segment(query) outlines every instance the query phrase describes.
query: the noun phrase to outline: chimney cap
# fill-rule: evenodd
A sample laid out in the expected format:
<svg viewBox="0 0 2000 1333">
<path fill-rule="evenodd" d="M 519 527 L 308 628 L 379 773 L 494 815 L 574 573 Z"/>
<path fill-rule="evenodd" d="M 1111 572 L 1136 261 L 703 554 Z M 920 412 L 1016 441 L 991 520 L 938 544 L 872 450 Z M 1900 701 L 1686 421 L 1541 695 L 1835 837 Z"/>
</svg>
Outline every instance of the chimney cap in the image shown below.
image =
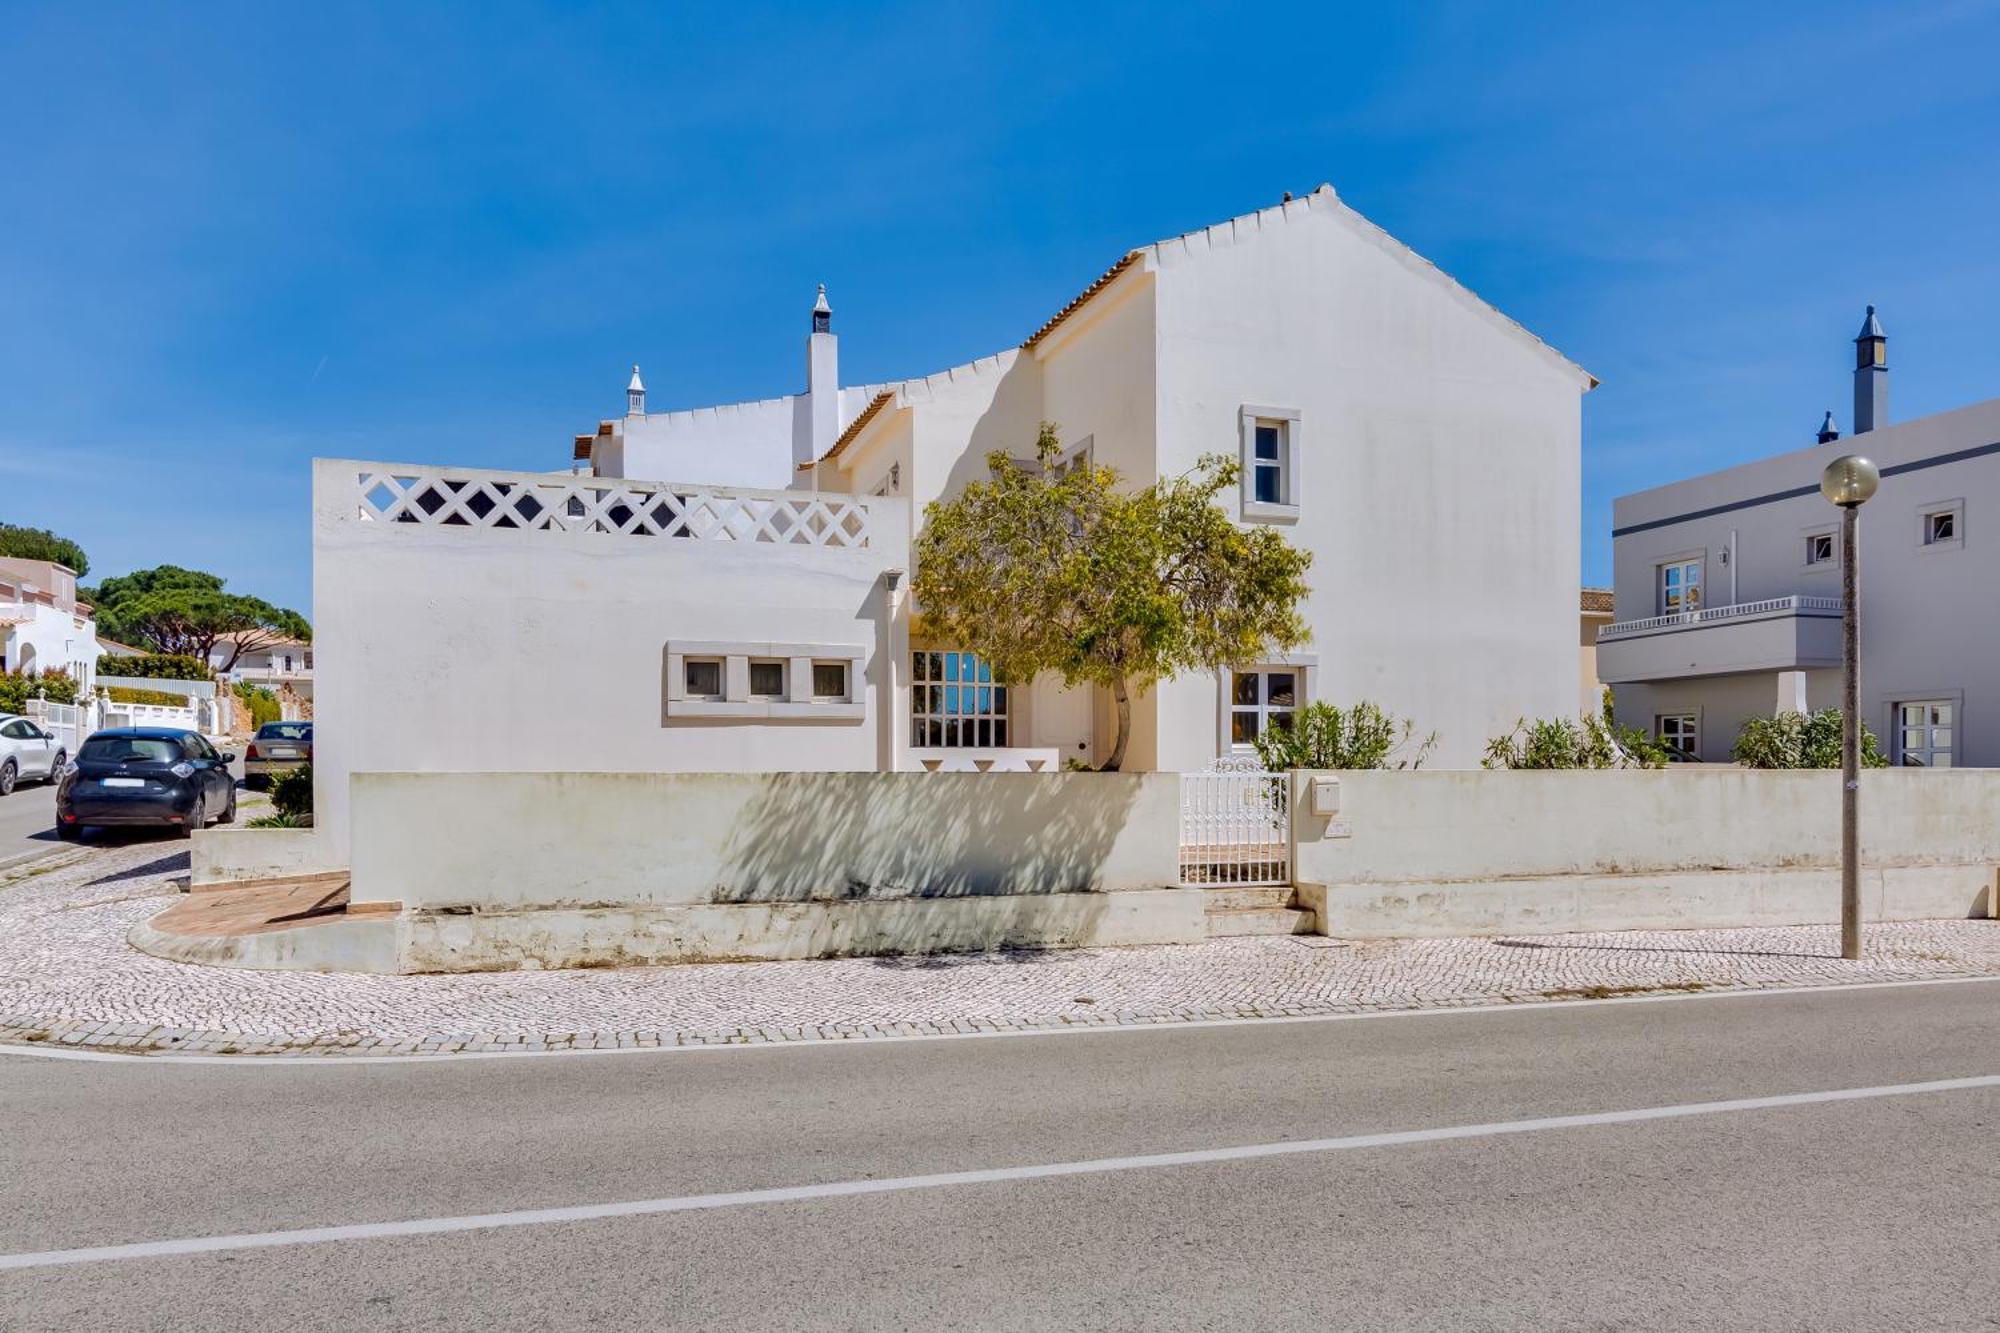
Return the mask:
<svg viewBox="0 0 2000 1333">
<path fill-rule="evenodd" d="M 639 366 L 634 363 L 630 380 L 627 387 L 627 392 L 645 392 L 645 386 L 641 377 Z"/>
<path fill-rule="evenodd" d="M 1860 332 L 1854 341 L 1858 342 L 1874 339 L 1886 339 L 1886 336 L 1876 316 L 1876 307 L 1871 304 L 1866 307 L 1866 315 Z"/>
<path fill-rule="evenodd" d="M 1839 438 L 1839 432 L 1830 408 L 1825 413 L 1817 434 L 1818 442 L 1823 444 L 1833 442 Z"/>
<path fill-rule="evenodd" d="M 819 283 L 817 291 L 817 297 L 811 312 L 815 314 L 830 314 L 831 310 L 826 295 L 826 288 L 824 283 Z"/>
</svg>

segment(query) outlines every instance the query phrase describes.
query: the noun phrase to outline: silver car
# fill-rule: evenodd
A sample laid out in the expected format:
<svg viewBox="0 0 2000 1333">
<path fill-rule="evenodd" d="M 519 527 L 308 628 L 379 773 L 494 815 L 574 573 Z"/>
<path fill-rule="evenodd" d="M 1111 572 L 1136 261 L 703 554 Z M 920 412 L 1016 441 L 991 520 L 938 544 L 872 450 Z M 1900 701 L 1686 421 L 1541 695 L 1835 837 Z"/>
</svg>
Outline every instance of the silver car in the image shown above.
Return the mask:
<svg viewBox="0 0 2000 1333">
<path fill-rule="evenodd" d="M 10 795 L 20 780 L 27 779 L 53 781 L 59 777 L 67 761 L 67 756 L 60 740 L 47 732 L 34 720 L 17 715 L 0 713 L 0 796 Z"/>
</svg>

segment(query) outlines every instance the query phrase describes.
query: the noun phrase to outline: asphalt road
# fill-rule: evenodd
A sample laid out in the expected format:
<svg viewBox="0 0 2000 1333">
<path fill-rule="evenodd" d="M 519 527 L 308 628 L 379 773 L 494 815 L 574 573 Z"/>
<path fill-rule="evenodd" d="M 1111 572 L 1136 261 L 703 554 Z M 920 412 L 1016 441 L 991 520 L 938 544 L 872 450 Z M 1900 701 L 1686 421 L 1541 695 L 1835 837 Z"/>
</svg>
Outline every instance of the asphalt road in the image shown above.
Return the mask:
<svg viewBox="0 0 2000 1333">
<path fill-rule="evenodd" d="M 2000 983 L 1970 983 L 1207 1028 L 594 1056 L 257 1065 L 0 1057 L 0 1328 L 13 1329 L 1592 1329 L 1990 1329 L 2000 1317 Z M 294 1235 L 191 1255 L 146 1249 L 11 1269 L 20 1255 L 337 1226 L 362 1226 L 361 1237 Z M 516 1215 L 430 1234 L 396 1223 L 633 1201 L 683 1200 L 631 1217 Z M 1863 1088 L 1869 1097 L 1716 1108 L 1702 1104 Z M 1239 1159 L 1209 1150 L 1330 1139 L 1308 1151 Z M 1083 1162 L 1089 1172 L 1037 1177 L 1018 1168 Z M 1197 1156 L 1172 1164 L 1106 1160 L 1179 1151 Z M 790 1189 L 786 1196 L 684 1200 L 720 1192 Z M 1925 1090 L 1906 1085 L 1985 1077 L 1980 1086 Z M 988 1169 L 971 1180 L 878 1182 Z"/>
</svg>

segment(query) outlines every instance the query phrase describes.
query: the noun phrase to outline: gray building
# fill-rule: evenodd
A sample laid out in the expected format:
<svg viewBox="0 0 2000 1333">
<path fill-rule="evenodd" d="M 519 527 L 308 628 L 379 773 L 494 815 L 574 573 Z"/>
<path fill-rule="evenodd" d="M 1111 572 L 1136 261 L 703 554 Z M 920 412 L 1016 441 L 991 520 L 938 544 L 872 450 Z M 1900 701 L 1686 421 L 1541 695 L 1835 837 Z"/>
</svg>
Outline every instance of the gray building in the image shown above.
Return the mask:
<svg viewBox="0 0 2000 1333">
<path fill-rule="evenodd" d="M 1617 722 L 1641 728 L 1707 762 L 1728 762 L 1739 728 L 1753 716 L 1838 705 L 1840 692 L 1840 515 L 1817 491 L 1822 467 L 1840 454 L 1860 453 L 1880 466 L 1881 489 L 1860 511 L 1861 697 L 1864 717 L 1896 764 L 1943 766 L 2000 766 L 2000 398 L 1896 425 L 1887 422 L 1888 343 L 1871 307 L 1856 344 L 1854 436 L 1839 438 L 1830 413 L 1811 447 L 1617 498 L 1613 508 L 1615 620 L 1598 633 L 1598 673 L 1613 689 Z"/>
</svg>

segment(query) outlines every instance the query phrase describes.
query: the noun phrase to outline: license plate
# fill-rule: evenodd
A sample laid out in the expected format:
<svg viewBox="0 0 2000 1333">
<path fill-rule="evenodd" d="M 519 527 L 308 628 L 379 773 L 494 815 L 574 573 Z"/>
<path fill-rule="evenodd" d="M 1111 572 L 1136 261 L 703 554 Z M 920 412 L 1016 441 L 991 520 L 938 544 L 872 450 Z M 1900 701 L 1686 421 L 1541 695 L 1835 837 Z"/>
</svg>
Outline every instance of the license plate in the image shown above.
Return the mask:
<svg viewBox="0 0 2000 1333">
<path fill-rule="evenodd" d="M 283 747 L 274 747 L 269 751 L 272 758 L 297 758 L 299 753 L 295 748 Z"/>
<path fill-rule="evenodd" d="M 125 788 L 139 788 L 145 786 L 144 779 L 113 777 L 102 779 L 102 785 L 106 787 Z"/>
</svg>

